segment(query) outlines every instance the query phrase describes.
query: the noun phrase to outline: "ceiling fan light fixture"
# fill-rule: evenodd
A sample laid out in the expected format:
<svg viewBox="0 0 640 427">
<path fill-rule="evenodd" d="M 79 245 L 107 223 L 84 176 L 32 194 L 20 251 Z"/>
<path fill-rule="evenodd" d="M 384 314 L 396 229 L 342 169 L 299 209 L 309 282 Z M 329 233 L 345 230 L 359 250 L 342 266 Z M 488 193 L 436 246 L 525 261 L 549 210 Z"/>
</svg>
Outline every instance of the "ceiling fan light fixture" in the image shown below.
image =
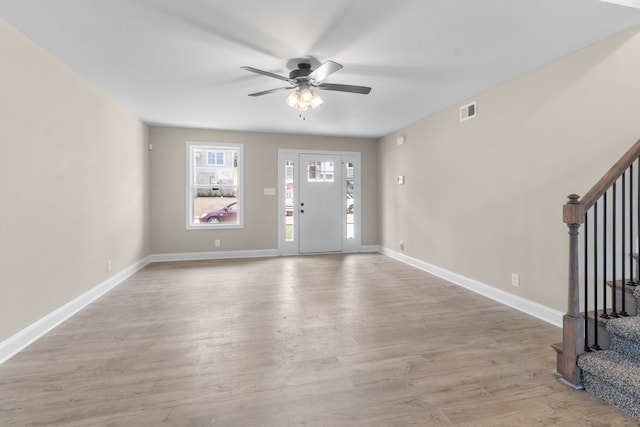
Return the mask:
<svg viewBox="0 0 640 427">
<path fill-rule="evenodd" d="M 315 108 L 321 105 L 323 101 L 320 96 L 316 94 L 308 88 L 304 88 L 302 89 L 297 89 L 287 97 L 286 102 L 289 106 L 296 109 L 300 111 L 305 111 L 311 108 Z"/>
</svg>

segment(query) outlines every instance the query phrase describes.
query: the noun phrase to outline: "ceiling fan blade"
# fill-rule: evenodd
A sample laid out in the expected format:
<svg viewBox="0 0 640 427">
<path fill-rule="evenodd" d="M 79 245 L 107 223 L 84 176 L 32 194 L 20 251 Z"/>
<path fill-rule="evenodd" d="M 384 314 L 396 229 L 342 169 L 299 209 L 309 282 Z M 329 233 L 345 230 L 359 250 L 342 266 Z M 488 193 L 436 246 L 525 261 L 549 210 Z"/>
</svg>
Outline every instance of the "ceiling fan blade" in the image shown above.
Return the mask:
<svg viewBox="0 0 640 427">
<path fill-rule="evenodd" d="M 330 75 L 343 68 L 343 66 L 333 61 L 326 61 L 309 75 L 309 79 L 313 79 L 315 82 L 319 82 L 323 80 Z"/>
<path fill-rule="evenodd" d="M 242 66 L 241 68 L 247 71 L 248 71 L 270 77 L 285 81 L 290 82 L 290 79 L 287 77 L 278 75 L 273 73 L 248 66 Z"/>
<path fill-rule="evenodd" d="M 326 90 L 346 92 L 361 94 L 369 94 L 372 88 L 368 87 L 351 85 L 336 84 L 324 83 L 317 86 L 321 89 Z"/>
<path fill-rule="evenodd" d="M 293 89 L 295 87 L 291 86 L 293 87 L 283 87 L 264 91 L 248 94 L 248 96 L 257 97 L 255 96 L 260 96 L 272 93 Z"/>
</svg>

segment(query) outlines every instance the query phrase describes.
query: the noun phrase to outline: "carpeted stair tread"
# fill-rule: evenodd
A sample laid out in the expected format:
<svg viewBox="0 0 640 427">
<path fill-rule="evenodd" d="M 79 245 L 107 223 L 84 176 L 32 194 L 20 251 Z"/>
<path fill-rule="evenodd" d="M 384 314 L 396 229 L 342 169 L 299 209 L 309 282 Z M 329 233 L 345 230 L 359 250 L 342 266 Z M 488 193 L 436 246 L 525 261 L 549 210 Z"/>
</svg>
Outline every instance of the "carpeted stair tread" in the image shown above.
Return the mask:
<svg viewBox="0 0 640 427">
<path fill-rule="evenodd" d="M 634 316 L 629 317 L 622 317 L 609 320 L 606 325 L 606 329 L 610 334 L 614 334 L 630 340 L 639 341 L 640 343 L 640 317 Z"/>
<path fill-rule="evenodd" d="M 582 370 L 599 378 L 603 381 L 612 385 L 616 385 L 620 389 L 627 393 L 640 397 L 640 364 L 633 361 L 617 352 L 610 350 L 604 350 L 602 351 L 584 353 L 579 356 L 578 361 L 578 365 Z"/>
<path fill-rule="evenodd" d="M 613 406 L 618 408 L 640 421 L 640 408 L 638 405 L 638 397 L 620 390 L 615 385 L 611 385 L 598 380 L 596 377 L 589 375 L 584 378 L 583 382 L 586 389 L 592 394 Z"/>
<path fill-rule="evenodd" d="M 633 360 L 640 364 L 640 318 L 635 317 L 629 317 L 613 319 L 607 323 L 606 328 L 609 334 L 611 349 Z"/>
<path fill-rule="evenodd" d="M 640 421 L 640 364 L 612 350 L 603 350 L 603 351 L 583 353 L 578 357 L 578 367 L 582 368 L 583 383 L 586 390 L 612 405 L 617 407 L 636 418 Z"/>
</svg>

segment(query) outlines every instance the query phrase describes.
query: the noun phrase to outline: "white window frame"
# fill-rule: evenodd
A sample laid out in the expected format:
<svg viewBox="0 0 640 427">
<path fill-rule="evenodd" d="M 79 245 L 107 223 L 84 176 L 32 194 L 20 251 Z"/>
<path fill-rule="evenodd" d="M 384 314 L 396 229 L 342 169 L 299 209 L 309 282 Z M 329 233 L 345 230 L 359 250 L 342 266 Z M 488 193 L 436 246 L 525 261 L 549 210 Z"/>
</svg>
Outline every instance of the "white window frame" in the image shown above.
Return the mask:
<svg viewBox="0 0 640 427">
<path fill-rule="evenodd" d="M 244 228 L 244 204 L 243 200 L 244 178 L 244 165 L 243 144 L 212 142 L 206 142 L 186 141 L 186 148 L 185 164 L 186 174 L 186 192 L 186 230 L 193 230 L 220 229 L 237 229 Z M 218 152 L 233 151 L 237 152 L 237 204 L 238 208 L 237 219 L 237 223 L 229 224 L 222 222 L 213 224 L 194 222 L 194 213 L 193 192 L 196 185 L 194 177 L 193 153 L 194 148 Z M 222 166 L 208 164 L 208 152 L 206 166 Z"/>
</svg>

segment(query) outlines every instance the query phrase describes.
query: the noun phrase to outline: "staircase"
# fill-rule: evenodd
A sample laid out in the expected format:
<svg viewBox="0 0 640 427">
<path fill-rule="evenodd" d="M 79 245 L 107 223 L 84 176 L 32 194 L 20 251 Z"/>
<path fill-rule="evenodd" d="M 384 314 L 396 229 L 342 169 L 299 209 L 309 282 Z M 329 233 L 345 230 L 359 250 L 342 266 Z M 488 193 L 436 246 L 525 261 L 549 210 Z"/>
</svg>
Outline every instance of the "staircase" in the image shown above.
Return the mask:
<svg viewBox="0 0 640 427">
<path fill-rule="evenodd" d="M 612 405 L 617 407 L 640 421 L 640 319 L 637 315 L 611 319 L 605 322 L 606 335 L 608 335 L 608 349 L 597 351 L 584 352 L 578 356 L 577 364 L 582 374 L 582 383 L 586 390 Z M 636 300 L 640 299 L 640 288 L 635 287 L 632 293 Z"/>
<path fill-rule="evenodd" d="M 634 417 L 640 421 L 640 285 L 640 257 L 636 254 L 640 240 L 640 140 L 638 140 L 583 197 L 573 194 L 568 196 L 569 200 L 563 207 L 563 222 L 568 226 L 569 242 L 569 258 L 567 311 L 563 318 L 563 342 L 552 346 L 557 351 L 557 371 L 562 381 L 576 388 L 583 388 Z"/>
</svg>

